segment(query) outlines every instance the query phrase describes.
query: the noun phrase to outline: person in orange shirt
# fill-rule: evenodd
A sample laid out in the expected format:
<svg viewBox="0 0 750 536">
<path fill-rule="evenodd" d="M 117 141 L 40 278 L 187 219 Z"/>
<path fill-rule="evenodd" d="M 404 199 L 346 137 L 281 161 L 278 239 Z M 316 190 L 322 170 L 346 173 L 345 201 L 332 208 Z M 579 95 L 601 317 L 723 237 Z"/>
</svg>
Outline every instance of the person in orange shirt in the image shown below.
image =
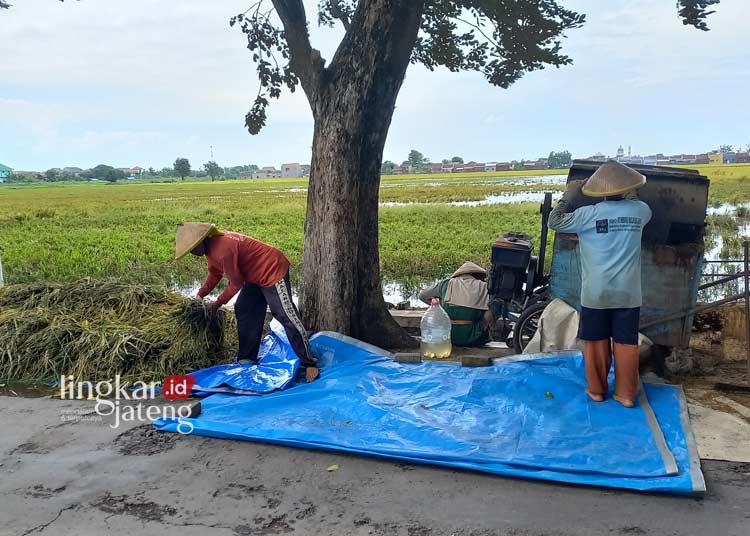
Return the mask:
<svg viewBox="0 0 750 536">
<path fill-rule="evenodd" d="M 234 308 L 237 323 L 239 346 L 237 360 L 257 361 L 267 307 L 284 328 L 288 339 L 294 351 L 300 359 L 308 381 L 314 380 L 319 374 L 315 358 L 310 351 L 307 334 L 297 308 L 292 300 L 289 272 L 290 263 L 283 253 L 278 249 L 241 233 L 218 230 L 213 223 L 187 222 L 178 226 L 176 240 L 176 259 L 182 258 L 189 252 L 197 256 L 205 256 L 208 268 L 208 277 L 198 291 L 198 296 L 205 299 L 224 276 L 228 281 L 227 287 L 210 307 L 213 314 L 239 292 Z"/>
</svg>

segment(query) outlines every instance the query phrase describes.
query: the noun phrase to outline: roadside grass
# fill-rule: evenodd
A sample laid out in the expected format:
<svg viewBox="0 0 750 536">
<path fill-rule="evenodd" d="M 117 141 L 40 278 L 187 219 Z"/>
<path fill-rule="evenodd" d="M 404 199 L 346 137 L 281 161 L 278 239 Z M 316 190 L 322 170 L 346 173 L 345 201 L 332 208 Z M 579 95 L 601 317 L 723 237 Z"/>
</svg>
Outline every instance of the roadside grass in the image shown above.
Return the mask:
<svg viewBox="0 0 750 536">
<path fill-rule="evenodd" d="M 280 247 L 290 258 L 296 279 L 301 258 L 307 181 L 303 179 L 271 179 L 204 182 L 141 183 L 136 181 L 112 185 L 103 183 L 64 183 L 48 185 L 5 185 L 0 187 L 0 239 L 7 282 L 69 281 L 83 277 L 116 277 L 128 280 L 186 286 L 206 275 L 202 259 L 189 258 L 176 263 L 173 259 L 174 228 L 180 221 L 212 221 L 223 227 L 243 232 Z M 433 174 L 383 177 L 381 202 L 414 203 L 403 206 L 383 206 L 380 210 L 381 272 L 384 280 L 415 281 L 443 277 L 466 259 L 486 266 L 491 242 L 500 233 L 511 230 L 527 232 L 538 242 L 540 219 L 536 202 L 491 205 L 472 207 L 446 205 L 454 201 L 480 201 L 487 196 L 520 192 L 561 190 L 562 184 L 535 183 L 532 178 L 560 174 L 558 169 L 547 172 L 510 172 L 451 175 Z M 713 204 L 750 202 L 750 165 L 696 166 L 712 180 L 709 201 Z M 725 236 L 734 232 L 729 221 L 714 220 L 718 233 Z"/>
</svg>

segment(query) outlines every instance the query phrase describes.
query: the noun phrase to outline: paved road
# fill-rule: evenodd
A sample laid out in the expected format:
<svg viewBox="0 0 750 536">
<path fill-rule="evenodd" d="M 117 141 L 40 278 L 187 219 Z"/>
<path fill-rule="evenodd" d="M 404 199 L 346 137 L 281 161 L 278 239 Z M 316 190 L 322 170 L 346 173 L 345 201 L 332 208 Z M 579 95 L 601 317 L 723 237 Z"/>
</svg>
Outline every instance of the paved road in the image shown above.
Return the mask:
<svg viewBox="0 0 750 536">
<path fill-rule="evenodd" d="M 105 534 L 214 535 L 333 534 L 427 536 L 440 535 L 506 535 L 521 536 L 562 535 L 750 535 L 750 464 L 703 462 L 709 490 L 703 499 L 670 497 L 511 479 L 473 473 L 272 446 L 156 432 L 146 425 L 111 428 L 104 422 L 61 422 L 61 410 L 90 409 L 92 403 L 0 397 L 0 535 L 98 535 Z M 325 470 L 334 463 L 341 467 L 335 472 Z"/>
</svg>

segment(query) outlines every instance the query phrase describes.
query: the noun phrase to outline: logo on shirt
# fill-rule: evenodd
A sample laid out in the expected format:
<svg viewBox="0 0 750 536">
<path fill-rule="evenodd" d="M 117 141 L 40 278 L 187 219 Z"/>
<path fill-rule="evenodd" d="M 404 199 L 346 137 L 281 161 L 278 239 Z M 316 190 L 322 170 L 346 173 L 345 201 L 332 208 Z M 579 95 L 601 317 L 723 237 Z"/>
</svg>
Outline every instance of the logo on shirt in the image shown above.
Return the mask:
<svg viewBox="0 0 750 536">
<path fill-rule="evenodd" d="M 609 220 L 607 219 L 603 219 L 601 220 L 597 220 L 596 223 L 596 230 L 597 234 L 605 234 L 609 232 Z"/>
</svg>

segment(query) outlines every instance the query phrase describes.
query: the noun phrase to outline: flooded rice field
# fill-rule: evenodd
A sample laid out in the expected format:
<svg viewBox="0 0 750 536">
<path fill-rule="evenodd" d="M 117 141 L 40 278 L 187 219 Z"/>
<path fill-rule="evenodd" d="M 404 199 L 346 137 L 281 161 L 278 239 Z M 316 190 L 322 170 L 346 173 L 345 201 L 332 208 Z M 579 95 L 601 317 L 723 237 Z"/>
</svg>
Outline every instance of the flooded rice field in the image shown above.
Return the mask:
<svg viewBox="0 0 750 536">
<path fill-rule="evenodd" d="M 523 189 L 486 195 L 479 199 L 463 199 L 444 201 L 417 201 L 405 200 L 380 202 L 380 207 L 406 207 L 429 206 L 458 207 L 477 207 L 523 203 L 542 203 L 544 196 L 543 186 L 557 187 L 553 194 L 553 201 L 558 201 L 562 194 L 558 189 L 566 182 L 566 175 L 540 175 L 534 176 L 471 178 L 451 177 L 392 180 L 384 181 L 381 188 L 390 191 L 402 189 L 406 192 L 411 188 L 436 188 L 454 185 L 458 191 L 465 186 L 469 192 L 473 186 L 529 186 L 528 190 Z M 702 283 L 709 282 L 725 274 L 733 274 L 742 271 L 742 242 L 750 237 L 750 203 L 740 204 L 723 203 L 708 207 L 705 240 L 706 248 L 704 258 L 703 270 Z M 410 280 L 389 280 L 383 282 L 383 294 L 386 302 L 400 307 L 419 308 L 426 306 L 417 297 L 421 289 L 434 284 L 435 280 Z M 735 281 L 699 292 L 699 301 L 712 301 L 742 291 L 743 281 Z M 307 192 L 307 188 L 302 186 L 237 191 L 240 195 L 266 194 L 271 193 L 279 196 L 298 195 Z M 182 294 L 194 296 L 202 282 L 198 281 L 190 285 L 175 286 Z M 176 196 L 151 199 L 160 202 L 191 200 L 191 196 Z M 210 195 L 208 199 L 219 199 L 225 196 Z M 489 257 L 490 243 L 487 247 Z M 538 237 L 533 242 L 538 243 Z"/>
</svg>

